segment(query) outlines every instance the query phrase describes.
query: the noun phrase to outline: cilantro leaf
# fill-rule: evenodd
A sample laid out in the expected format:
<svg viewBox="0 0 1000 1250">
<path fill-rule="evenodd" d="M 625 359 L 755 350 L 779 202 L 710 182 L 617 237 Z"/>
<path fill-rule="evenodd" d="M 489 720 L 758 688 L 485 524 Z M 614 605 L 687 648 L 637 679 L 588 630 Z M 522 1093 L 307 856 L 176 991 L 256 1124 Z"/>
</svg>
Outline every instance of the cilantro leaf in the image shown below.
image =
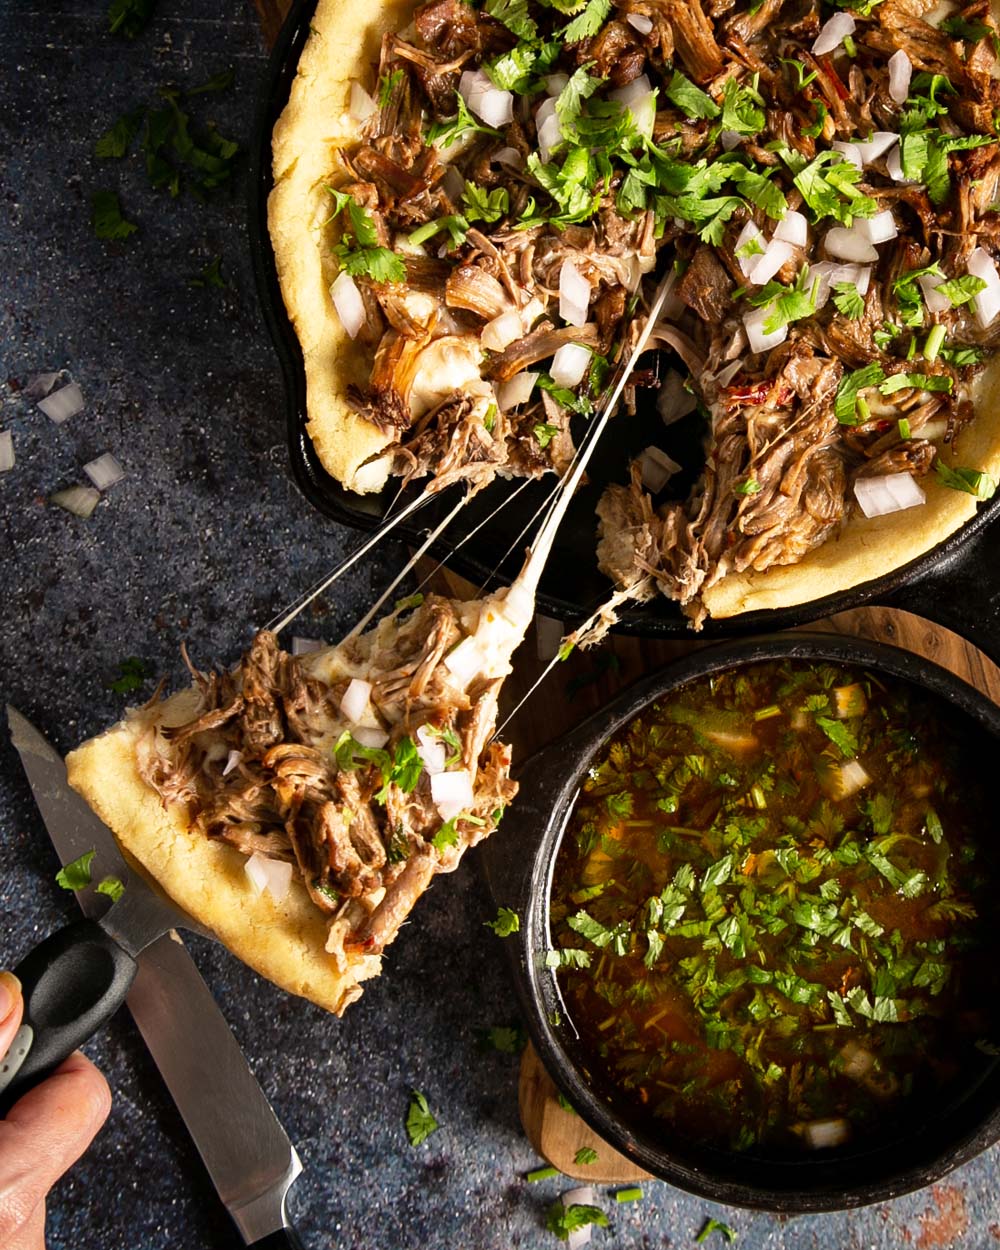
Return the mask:
<svg viewBox="0 0 1000 1250">
<path fill-rule="evenodd" d="M 95 143 L 94 154 L 98 159 L 119 159 L 124 157 L 142 122 L 144 110 L 140 107 L 117 118 L 109 130 L 104 133 Z"/>
<path fill-rule="evenodd" d="M 112 0 L 108 10 L 109 32 L 133 40 L 142 32 L 152 15 L 155 5 L 155 0 Z"/>
<path fill-rule="evenodd" d="M 333 218 L 340 216 L 346 207 L 350 226 L 345 226 L 341 240 L 333 249 L 343 269 L 352 276 L 365 276 L 377 283 L 406 281 L 406 270 L 402 259 L 389 249 L 378 244 L 378 236 L 374 221 L 366 209 L 349 194 L 331 189 L 336 205 Z"/>
<path fill-rule="evenodd" d="M 756 88 L 757 76 L 755 75 L 750 86 L 739 82 L 730 77 L 725 84 L 720 125 L 722 131 L 732 131 L 740 135 L 755 136 L 764 129 L 766 119 L 763 109 L 763 100 Z"/>
<path fill-rule="evenodd" d="M 786 197 L 779 187 L 769 179 L 775 171 L 773 168 L 762 172 L 734 163 L 730 168 L 730 179 L 737 184 L 742 194 L 769 217 L 775 220 L 783 220 L 788 208 Z"/>
<path fill-rule="evenodd" d="M 555 435 L 559 433 L 559 427 L 555 425 L 547 423 L 540 423 L 533 426 L 533 432 L 534 436 L 542 449 L 547 448 Z"/>
<path fill-rule="evenodd" d="M 997 483 L 991 475 L 983 471 L 964 467 L 951 468 L 938 457 L 935 461 L 935 469 L 938 479 L 944 486 L 973 495 L 980 500 L 991 499 L 997 488 Z"/>
<path fill-rule="evenodd" d="M 469 221 L 483 220 L 490 224 L 498 221 L 509 209 L 509 194 L 506 188 L 499 187 L 489 191 L 470 181 L 466 181 L 463 200 L 467 208 L 466 216 Z"/>
<path fill-rule="evenodd" d="M 397 68 L 387 75 L 381 75 L 377 85 L 379 109 L 386 109 L 390 103 L 395 91 L 402 82 L 404 77 L 404 72 L 401 68 Z"/>
<path fill-rule="evenodd" d="M 519 1026 L 495 1026 L 483 1031 L 481 1035 L 483 1049 L 492 1049 L 505 1054 L 515 1055 L 520 1053 L 524 1048 L 527 1042 L 527 1037 L 523 1029 Z"/>
<path fill-rule="evenodd" d="M 507 937 L 520 931 L 520 918 L 517 912 L 509 908 L 500 906 L 498 910 L 496 920 L 484 922 L 484 926 L 491 928 L 498 937 Z"/>
<path fill-rule="evenodd" d="M 202 288 L 212 287 L 220 289 L 226 289 L 226 283 L 221 274 L 222 255 L 216 255 L 209 263 L 204 266 L 197 277 L 193 277 L 188 280 L 190 286 Z"/>
<path fill-rule="evenodd" d="M 103 240 L 124 240 L 137 231 L 139 227 L 122 216 L 120 201 L 116 193 L 106 190 L 98 190 L 93 193 L 91 199 L 91 225 L 96 237 Z"/>
<path fill-rule="evenodd" d="M 456 89 L 456 117 L 450 120 L 433 123 L 427 130 L 426 141 L 428 145 L 435 145 L 446 148 L 470 131 L 493 136 L 500 137 L 500 132 L 477 121 L 470 112 L 462 95 Z"/>
<path fill-rule="evenodd" d="M 413 1089 L 406 1119 L 406 1129 L 412 1146 L 418 1146 L 440 1127 L 437 1120 L 430 1111 L 426 1097 L 419 1091 Z"/>
<path fill-rule="evenodd" d="M 124 892 L 124 885 L 117 877 L 109 876 L 101 880 L 96 889 L 97 893 L 103 894 L 109 896 L 113 902 L 117 902 L 122 896 Z"/>
<path fill-rule="evenodd" d="M 612 6 L 612 0 L 588 0 L 584 9 L 562 32 L 563 40 L 567 43 L 573 43 L 596 35 L 610 14 Z"/>
<path fill-rule="evenodd" d="M 834 409 L 837 420 L 842 424 L 853 425 L 858 423 L 857 410 L 857 402 L 860 392 L 870 387 L 879 385 L 885 378 L 885 373 L 880 364 L 875 362 L 844 375 L 840 382 L 836 393 Z"/>
<path fill-rule="evenodd" d="M 948 280 L 935 287 L 935 291 L 949 299 L 953 307 L 957 307 L 969 302 L 978 294 L 986 288 L 986 281 L 971 274 L 967 274 L 956 278 Z"/>
<path fill-rule="evenodd" d="M 528 12 L 528 0 L 487 0 L 484 7 L 487 14 L 504 25 L 521 39 L 533 42 L 538 38 L 538 25 Z"/>
<path fill-rule="evenodd" d="M 858 748 L 856 735 L 841 721 L 835 720 L 821 716 L 816 716 L 816 724 L 840 751 L 844 758 L 852 758 L 856 756 Z"/>
<path fill-rule="evenodd" d="M 858 291 L 856 285 L 852 282 L 842 281 L 833 284 L 833 301 L 839 312 L 850 319 L 860 319 L 864 312 L 864 300 Z"/>
<path fill-rule="evenodd" d="M 580 1204 L 572 1204 L 566 1207 L 560 1198 L 549 1209 L 546 1215 L 546 1229 L 555 1234 L 561 1241 L 568 1241 L 571 1233 L 584 1227 L 595 1224 L 601 1227 L 607 1227 L 608 1219 L 605 1213 L 595 1206 Z"/>
<path fill-rule="evenodd" d="M 78 891 L 91 884 L 91 864 L 96 854 L 96 850 L 90 850 L 63 866 L 56 875 L 56 884 L 65 890 Z"/>
<path fill-rule="evenodd" d="M 559 950 L 548 950 L 545 955 L 544 966 L 548 969 L 555 970 L 561 968 L 589 968 L 591 961 L 591 952 L 582 949 L 572 948 L 563 948 Z"/>
<path fill-rule="evenodd" d="M 887 396 L 904 389 L 915 388 L 927 391 L 940 392 L 950 392 L 953 388 L 953 379 L 948 375 L 943 374 L 929 375 L 917 373 L 898 373 L 890 376 L 879 386 L 880 393 Z"/>
<path fill-rule="evenodd" d="M 124 660 L 119 665 L 120 676 L 110 683 L 110 688 L 116 693 L 121 694 L 128 693 L 140 688 L 148 675 L 143 661 L 137 657 L 131 656 Z"/>
<path fill-rule="evenodd" d="M 676 68 L 665 90 L 666 97 L 680 109 L 689 119 L 713 119 L 719 116 L 721 109 L 712 98 Z"/>
<path fill-rule="evenodd" d="M 939 29 L 956 39 L 968 42 L 979 42 L 985 38 L 990 37 L 996 41 L 996 30 L 982 21 L 969 21 L 959 16 L 954 16 L 946 19 L 939 24 Z"/>
</svg>

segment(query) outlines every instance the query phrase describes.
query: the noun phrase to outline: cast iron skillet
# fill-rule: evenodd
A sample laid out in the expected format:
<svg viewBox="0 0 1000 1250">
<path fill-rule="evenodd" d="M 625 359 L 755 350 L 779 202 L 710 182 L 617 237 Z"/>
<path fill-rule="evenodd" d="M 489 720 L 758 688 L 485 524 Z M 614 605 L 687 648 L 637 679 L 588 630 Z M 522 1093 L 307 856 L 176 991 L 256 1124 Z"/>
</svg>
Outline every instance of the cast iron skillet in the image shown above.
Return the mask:
<svg viewBox="0 0 1000 1250">
<path fill-rule="evenodd" d="M 901 678 L 959 708 L 970 719 L 970 732 L 1000 740 L 1000 708 L 954 675 L 908 652 L 882 644 L 825 634 L 796 634 L 739 641 L 701 650 L 639 681 L 572 732 L 531 758 L 519 775 L 520 793 L 504 820 L 502 834 L 486 841 L 479 854 L 496 905 L 513 908 L 522 919 L 519 934 L 506 939 L 517 991 L 532 1040 L 546 1068 L 581 1115 L 600 1136 L 642 1168 L 683 1189 L 719 1202 L 788 1213 L 838 1210 L 886 1200 L 931 1183 L 1000 1139 L 1000 1063 L 982 1054 L 962 1072 L 963 1089 L 947 1102 L 918 1109 L 919 1120 L 889 1144 L 783 1159 L 755 1159 L 753 1155 L 703 1148 L 667 1133 L 657 1137 L 628 1123 L 627 1103 L 616 1108 L 582 1077 L 573 1059 L 574 1037 L 554 974 L 543 967 L 544 952 L 554 946 L 549 934 L 548 905 L 555 857 L 581 781 L 596 750 L 649 703 L 699 677 L 755 661 L 778 659 L 830 660 Z"/>
<path fill-rule="evenodd" d="M 267 197 L 271 189 L 271 131 L 286 102 L 317 0 L 297 0 L 276 43 L 261 101 L 251 156 L 249 224 L 256 281 L 265 320 L 280 360 L 286 393 L 287 426 L 292 472 L 301 491 L 314 506 L 338 522 L 370 531 L 380 522 L 393 496 L 391 489 L 378 496 L 359 496 L 347 491 L 323 470 L 306 431 L 304 367 L 300 347 L 283 305 L 266 220 Z M 998 659 L 992 638 L 1000 639 L 1000 586 L 982 576 L 982 571 L 1000 565 L 1000 527 L 989 524 L 1000 512 L 1000 494 L 955 534 L 926 555 L 860 587 L 787 609 L 759 611 L 728 620 L 706 622 L 704 637 L 717 637 L 787 628 L 865 603 L 891 604 L 927 616 L 963 634 Z M 594 458 L 591 483 L 575 497 L 540 584 L 539 610 L 564 621 L 580 620 L 608 597 L 610 584 L 597 568 L 595 503 L 607 480 L 625 481 L 627 461 L 652 440 L 662 441 L 665 430 L 652 409 L 612 425 Z M 477 585 L 491 577 L 498 554 L 515 543 L 515 554 L 499 569 L 499 578 L 512 578 L 520 564 L 524 544 L 515 541 L 550 485 L 535 482 L 448 562 Z M 658 596 L 653 603 L 627 608 L 620 621 L 623 632 L 652 636 L 690 637 L 690 627 L 677 604 Z M 434 552 L 447 557 L 453 542 L 491 511 L 510 490 L 509 482 L 497 481 L 465 508 Z M 692 469 L 676 478 L 676 489 L 686 494 L 699 459 L 697 418 L 667 430 L 678 442 L 665 449 Z M 416 513 L 397 533 L 412 541 L 443 518 L 454 497 L 453 490 Z"/>
</svg>

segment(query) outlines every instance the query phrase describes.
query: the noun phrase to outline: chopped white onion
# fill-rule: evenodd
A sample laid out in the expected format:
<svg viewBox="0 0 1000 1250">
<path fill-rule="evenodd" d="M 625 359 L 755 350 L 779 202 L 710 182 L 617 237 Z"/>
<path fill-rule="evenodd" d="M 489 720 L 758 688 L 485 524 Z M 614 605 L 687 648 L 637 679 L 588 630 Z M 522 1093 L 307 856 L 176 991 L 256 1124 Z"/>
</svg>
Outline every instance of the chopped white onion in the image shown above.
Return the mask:
<svg viewBox="0 0 1000 1250">
<path fill-rule="evenodd" d="M 125 471 L 115 457 L 108 452 L 83 466 L 83 470 L 97 489 L 101 491 L 105 491 L 125 477 Z"/>
<path fill-rule="evenodd" d="M 372 684 L 359 678 L 352 678 L 348 685 L 340 702 L 340 710 L 347 721 L 353 724 L 358 724 L 364 717 L 369 707 L 370 698 L 372 691 Z"/>
<path fill-rule="evenodd" d="M 555 97 L 559 96 L 569 83 L 569 76 L 564 73 L 554 73 L 546 77 L 545 84 L 545 89 L 548 96 Z"/>
<path fill-rule="evenodd" d="M 825 306 L 831 295 L 833 287 L 839 283 L 846 282 L 851 283 L 862 297 L 867 293 L 870 283 L 871 270 L 869 266 L 824 261 L 813 264 L 809 270 L 810 290 L 816 282 L 816 304 L 817 310 Z"/>
<path fill-rule="evenodd" d="M 926 503 L 925 493 L 909 472 L 885 475 L 860 477 L 855 480 L 854 491 L 858 504 L 866 517 L 871 518 L 889 514 Z"/>
<path fill-rule="evenodd" d="M 848 798 L 870 784 L 872 779 L 858 759 L 854 759 L 842 763 L 835 767 L 834 771 L 833 784 L 829 786 L 832 798 L 839 799 Z"/>
<path fill-rule="evenodd" d="M 446 822 L 471 809 L 474 802 L 474 797 L 471 773 L 463 769 L 431 775 L 431 797 L 442 819 Z"/>
<path fill-rule="evenodd" d="M 590 283 L 578 270 L 572 260 L 566 259 L 561 266 L 559 280 L 559 312 L 562 319 L 569 324 L 578 327 L 583 326 L 587 321 L 592 288 Z"/>
<path fill-rule="evenodd" d="M 807 243 L 808 233 L 807 220 L 803 214 L 796 211 L 788 211 L 783 219 L 779 222 L 774 231 L 773 239 L 786 241 L 797 247 L 804 247 Z"/>
<path fill-rule="evenodd" d="M 486 659 L 475 637 L 466 637 L 455 648 L 444 657 L 444 664 L 457 680 L 464 687 L 486 667 Z"/>
<path fill-rule="evenodd" d="M 641 34 L 649 34 L 653 28 L 653 24 L 652 19 L 642 14 L 634 13 L 629 13 L 626 17 L 626 21 Z"/>
<path fill-rule="evenodd" d="M 450 164 L 441 180 L 441 186 L 449 198 L 454 204 L 458 204 L 462 199 L 465 189 L 465 180 L 461 172 L 455 165 Z"/>
<path fill-rule="evenodd" d="M 475 110 L 482 96 L 488 92 L 496 89 L 494 84 L 483 69 L 463 71 L 460 78 L 458 90 L 470 110 Z"/>
<path fill-rule="evenodd" d="M 843 1059 L 843 1074 L 854 1080 L 860 1080 L 871 1070 L 875 1062 L 875 1057 L 870 1050 L 851 1039 L 841 1048 L 840 1053 Z"/>
<path fill-rule="evenodd" d="M 856 145 L 861 156 L 862 164 L 866 166 L 872 163 L 887 152 L 897 144 L 899 137 L 896 133 L 876 131 L 872 133 L 869 139 L 864 141 L 859 141 Z"/>
<path fill-rule="evenodd" d="M 292 863 L 272 859 L 257 850 L 246 862 L 244 868 L 254 890 L 259 897 L 266 888 L 275 902 L 281 902 L 288 893 L 292 876 Z"/>
<path fill-rule="evenodd" d="M 832 52 L 842 44 L 844 39 L 853 34 L 856 28 L 856 22 L 850 14 L 841 11 L 834 14 L 821 28 L 811 50 L 815 56 L 822 56 Z"/>
<path fill-rule="evenodd" d="M 13 444 L 13 439 L 11 431 L 4 431 L 0 433 L 0 472 L 5 472 L 13 469 L 15 462 L 15 458 Z"/>
<path fill-rule="evenodd" d="M 647 137 L 651 137 L 655 126 L 656 106 L 656 99 L 649 77 L 643 73 L 625 86 L 609 93 L 609 98 L 628 108 L 632 115 L 637 130 Z"/>
<path fill-rule="evenodd" d="M 898 230 L 891 210 L 886 210 L 868 218 L 857 218 L 854 223 L 853 229 L 873 245 L 883 243 L 897 237 Z"/>
<path fill-rule="evenodd" d="M 480 336 L 481 345 L 484 349 L 501 353 L 511 343 L 522 336 L 524 331 L 520 315 L 516 310 L 508 310 L 485 324 Z"/>
<path fill-rule="evenodd" d="M 816 1120 L 802 1125 L 802 1134 L 808 1146 L 813 1149 L 820 1149 L 836 1147 L 848 1140 L 850 1133 L 848 1122 L 842 1118 L 834 1119 Z"/>
<path fill-rule="evenodd" d="M 56 424 L 60 424 L 79 413 L 84 407 L 84 401 L 80 387 L 75 383 L 71 383 L 53 392 L 38 402 L 37 407 Z"/>
<path fill-rule="evenodd" d="M 795 254 L 793 244 L 775 237 L 767 245 L 763 254 L 757 258 L 757 263 L 753 268 L 749 276 L 749 281 L 756 285 L 762 286 L 769 282 L 779 270 Z"/>
<path fill-rule="evenodd" d="M 948 430 L 949 420 L 946 416 L 928 421 L 914 431 L 917 436 L 928 441 L 935 441 L 944 437 Z"/>
<path fill-rule="evenodd" d="M 563 622 L 547 616 L 538 615 L 535 620 L 536 646 L 537 658 L 543 662 L 547 662 L 555 658 L 561 648 L 564 631 Z"/>
<path fill-rule="evenodd" d="M 668 426 L 681 419 L 697 408 L 697 398 L 685 385 L 685 381 L 678 371 L 670 369 L 661 385 L 657 400 L 657 409 L 664 424 Z"/>
<path fill-rule="evenodd" d="M 591 357 L 590 349 L 579 344 L 569 343 L 560 347 L 554 355 L 550 369 L 550 375 L 557 386 L 573 387 L 581 381 L 590 365 Z"/>
<path fill-rule="evenodd" d="M 234 749 L 229 751 L 227 761 L 222 772 L 222 776 L 226 777 L 238 766 L 242 759 L 242 752 Z"/>
<path fill-rule="evenodd" d="M 859 146 L 857 143 L 839 140 L 835 140 L 832 144 L 833 149 L 840 153 L 846 161 L 852 164 L 860 171 L 863 166 L 862 158 Z"/>
<path fill-rule="evenodd" d="M 986 288 L 975 295 L 973 301 L 977 320 L 982 328 L 987 328 L 1000 312 L 1000 281 L 994 261 L 983 248 L 977 247 L 970 255 L 967 265 L 968 273 L 985 281 Z"/>
<path fill-rule="evenodd" d="M 540 104 L 535 117 L 540 157 L 543 163 L 548 163 L 552 153 L 563 141 L 561 126 L 556 111 L 556 98 L 548 97 Z"/>
<path fill-rule="evenodd" d="M 727 152 L 732 151 L 742 143 L 744 138 L 739 132 L 731 130 L 723 130 L 720 134 L 720 138 L 723 149 Z"/>
<path fill-rule="evenodd" d="M 370 726 L 356 725 L 351 728 L 352 737 L 361 745 L 373 749 L 382 749 L 389 740 L 389 734 L 382 728 Z"/>
<path fill-rule="evenodd" d="M 746 329 L 750 351 L 754 353 L 768 351 L 781 343 L 788 337 L 788 325 L 784 324 L 772 333 L 765 333 L 763 327 L 765 321 L 773 314 L 773 305 L 755 309 L 743 315 L 743 321 Z"/>
<path fill-rule="evenodd" d="M 491 162 L 505 165 L 516 169 L 520 169 L 524 163 L 523 155 L 514 147 L 504 147 L 491 157 Z"/>
<path fill-rule="evenodd" d="M 100 501 L 101 497 L 99 491 L 92 487 L 76 485 L 56 492 L 49 497 L 49 502 L 58 506 L 84 519 L 90 516 Z"/>
<path fill-rule="evenodd" d="M 498 89 L 494 89 L 483 94 L 480 99 L 476 111 L 486 125 L 495 129 L 510 124 L 513 120 L 513 105 L 514 97 L 512 92 Z"/>
<path fill-rule="evenodd" d="M 59 371 L 46 372 L 35 375 L 28 382 L 22 393 L 24 400 L 35 401 L 42 399 L 50 393 L 61 375 Z"/>
<path fill-rule="evenodd" d="M 917 280 L 922 292 L 927 309 L 931 314 L 935 314 L 948 311 L 952 306 L 951 302 L 946 295 L 939 294 L 937 289 L 946 279 L 940 275 L 921 274 Z"/>
<path fill-rule="evenodd" d="M 351 117 L 362 122 L 368 119 L 377 109 L 375 101 L 365 88 L 359 82 L 355 81 L 351 83 L 349 111 Z"/>
<path fill-rule="evenodd" d="M 366 311 L 362 295 L 354 279 L 346 270 L 342 270 L 330 288 L 330 293 L 339 318 L 345 331 L 351 339 L 356 338 L 366 320 Z"/>
<path fill-rule="evenodd" d="M 743 363 L 741 359 L 736 359 L 727 364 L 715 374 L 716 385 L 720 387 L 725 387 L 729 385 L 732 380 L 740 370 Z"/>
<path fill-rule="evenodd" d="M 297 636 L 293 636 L 291 642 L 291 655 L 296 656 L 306 654 L 323 649 L 326 645 L 323 641 L 316 639 L 311 639 Z"/>
<path fill-rule="evenodd" d="M 889 80 L 889 95 L 894 102 L 901 105 L 905 103 L 908 97 L 913 66 L 909 57 L 903 49 L 898 49 L 888 60 Z"/>
<path fill-rule="evenodd" d="M 640 457 L 641 478 L 643 487 L 652 494 L 657 494 L 665 485 L 671 476 L 680 471 L 682 466 L 657 447 L 650 445 L 645 448 Z"/>
<path fill-rule="evenodd" d="M 749 220 L 742 229 L 736 241 L 735 250 L 736 258 L 744 276 L 749 278 L 767 247 L 765 237 L 753 221 Z M 760 250 L 754 250 L 754 243 Z M 743 254 L 746 248 L 750 249 Z"/>
<path fill-rule="evenodd" d="M 447 754 L 444 743 L 441 738 L 431 733 L 426 725 L 421 725 L 416 732 L 416 750 L 421 759 L 428 774 L 432 776 L 445 772 Z"/>
<path fill-rule="evenodd" d="M 879 257 L 875 248 L 857 228 L 858 224 L 856 220 L 851 228 L 835 227 L 828 231 L 823 241 L 826 251 L 832 256 L 855 263 L 875 262 Z"/>
<path fill-rule="evenodd" d="M 586 1186 L 577 1188 L 562 1194 L 561 1200 L 565 1209 L 575 1205 L 586 1206 L 595 1206 L 595 1197 L 593 1187 Z M 592 1225 L 588 1224 L 570 1232 L 567 1241 L 568 1250 L 577 1250 L 590 1243 L 592 1236 Z"/>
<path fill-rule="evenodd" d="M 496 389 L 497 401 L 501 411 L 507 412 L 529 400 L 536 381 L 540 375 L 536 372 L 522 371 L 507 381 L 499 384 Z"/>
<path fill-rule="evenodd" d="M 915 185 L 912 181 L 905 178 L 902 168 L 901 161 L 901 147 L 898 144 L 889 151 L 886 160 L 886 166 L 887 172 L 892 180 L 899 183 L 904 183 L 908 185 Z"/>
</svg>

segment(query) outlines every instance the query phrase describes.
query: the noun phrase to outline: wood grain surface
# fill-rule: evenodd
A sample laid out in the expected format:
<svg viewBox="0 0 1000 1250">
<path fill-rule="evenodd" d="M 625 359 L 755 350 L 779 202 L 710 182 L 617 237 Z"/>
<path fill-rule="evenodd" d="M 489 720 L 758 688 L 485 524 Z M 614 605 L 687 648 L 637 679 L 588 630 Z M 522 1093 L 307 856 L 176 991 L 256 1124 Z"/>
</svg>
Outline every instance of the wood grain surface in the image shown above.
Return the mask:
<svg viewBox="0 0 1000 1250">
<path fill-rule="evenodd" d="M 666 641 L 610 636 L 598 651 L 575 655 L 556 669 L 518 712 L 505 734 L 514 746 L 515 759 L 522 760 L 578 723 L 614 696 L 626 684 L 705 644 L 696 640 Z M 597 1183 L 629 1183 L 647 1175 L 601 1140 L 577 1116 L 559 1106 L 556 1089 L 530 1044 L 522 1057 L 518 1106 L 525 1132 L 539 1154 L 567 1176 Z M 855 609 L 802 628 L 856 636 L 893 644 L 936 662 L 1000 702 L 1000 670 L 980 652 L 956 634 L 909 613 L 883 607 Z M 503 708 L 513 709 L 530 689 L 543 668 L 537 624 L 518 653 L 515 671 L 506 684 Z M 272 46 L 292 0 L 254 0 L 266 42 Z M 432 583 L 439 591 L 467 599 L 477 589 L 452 572 L 424 563 L 420 575 L 433 574 Z M 575 1164 L 576 1153 L 585 1145 L 597 1150 L 598 1161 L 590 1166 Z M 551 639 L 554 627 L 542 625 L 542 637 Z"/>
</svg>

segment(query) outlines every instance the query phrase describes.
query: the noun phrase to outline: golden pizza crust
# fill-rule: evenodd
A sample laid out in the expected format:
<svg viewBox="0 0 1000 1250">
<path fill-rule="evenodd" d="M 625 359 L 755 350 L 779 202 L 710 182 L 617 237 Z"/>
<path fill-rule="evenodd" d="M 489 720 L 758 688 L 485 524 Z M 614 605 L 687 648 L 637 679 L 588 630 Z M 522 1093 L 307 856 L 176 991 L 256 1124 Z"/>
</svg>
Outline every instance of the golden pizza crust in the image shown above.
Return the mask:
<svg viewBox="0 0 1000 1250">
<path fill-rule="evenodd" d="M 351 410 L 346 399 L 349 386 L 367 387 L 372 365 L 371 354 L 355 345 L 340 324 L 329 290 L 339 270 L 332 253 L 328 224 L 334 204 L 326 188 L 341 170 L 337 150 L 357 140 L 360 123 L 349 115 L 350 84 L 355 79 L 373 91 L 372 66 L 377 63 L 383 33 L 405 27 L 414 9 L 414 0 L 319 0 L 286 106 L 275 127 L 272 142 L 274 186 L 268 201 L 268 223 L 283 300 L 303 350 L 306 379 L 307 431 L 326 470 L 350 489 L 362 493 L 382 489 L 391 467 L 386 459 L 364 464 L 389 444 L 391 437 Z"/>
<path fill-rule="evenodd" d="M 353 956 L 342 972 L 325 949 L 328 924 L 301 884 L 293 880 L 286 898 L 277 904 L 266 891 L 257 896 L 244 870 L 247 858 L 231 847 L 190 831 L 180 807 L 168 808 L 138 774 L 136 759 L 137 721 L 125 721 L 67 755 L 68 779 L 114 833 L 120 844 L 180 907 L 215 934 L 232 953 L 283 989 L 307 998 L 338 1015 L 359 996 L 358 982 L 379 974 L 381 961 L 377 956 Z M 182 724 L 198 714 L 198 691 L 189 688 L 164 702 L 160 711 L 166 724 Z"/>
<path fill-rule="evenodd" d="M 973 496 L 941 485 L 934 472 L 919 480 L 928 500 L 925 505 L 870 520 L 856 513 L 839 534 L 809 554 L 797 565 L 775 567 L 761 573 L 730 574 L 703 594 L 703 600 L 711 618 L 725 618 L 750 611 L 785 608 L 840 593 L 899 568 L 934 548 L 975 514 L 978 502 Z M 976 418 L 956 439 L 954 452 L 941 445 L 942 460 L 950 466 L 980 469 L 1000 480 L 1000 360 L 993 360 L 978 383 L 975 394 Z"/>
</svg>

